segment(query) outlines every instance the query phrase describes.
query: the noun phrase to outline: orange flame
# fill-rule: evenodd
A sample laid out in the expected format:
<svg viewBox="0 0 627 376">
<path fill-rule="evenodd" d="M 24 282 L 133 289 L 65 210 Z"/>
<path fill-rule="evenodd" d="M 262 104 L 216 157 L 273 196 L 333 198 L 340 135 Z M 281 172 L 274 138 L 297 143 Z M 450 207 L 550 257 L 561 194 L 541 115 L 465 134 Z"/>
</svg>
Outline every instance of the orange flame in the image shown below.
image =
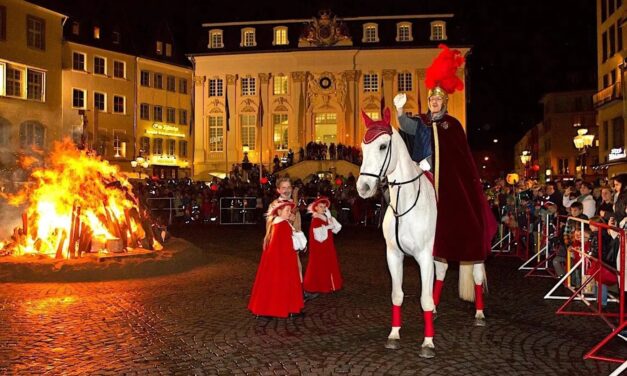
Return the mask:
<svg viewBox="0 0 627 376">
<path fill-rule="evenodd" d="M 31 183 L 18 193 L 7 197 L 9 204 L 16 206 L 25 205 L 26 209 L 22 227 L 15 230 L 11 240 L 6 242 L 3 248 L 11 248 L 13 255 L 38 254 L 67 258 L 78 257 L 81 253 L 90 251 L 90 244 L 99 238 L 101 244 L 106 242 L 102 239 L 121 238 L 125 246 L 136 247 L 138 243 L 145 235 L 140 223 L 137 201 L 132 192 L 132 187 L 126 175 L 120 172 L 119 168 L 85 151 L 77 150 L 70 139 L 56 142 L 50 155 L 46 160 L 45 167 L 35 168 L 31 175 Z M 23 162 L 33 164 L 31 158 L 23 158 Z"/>
</svg>

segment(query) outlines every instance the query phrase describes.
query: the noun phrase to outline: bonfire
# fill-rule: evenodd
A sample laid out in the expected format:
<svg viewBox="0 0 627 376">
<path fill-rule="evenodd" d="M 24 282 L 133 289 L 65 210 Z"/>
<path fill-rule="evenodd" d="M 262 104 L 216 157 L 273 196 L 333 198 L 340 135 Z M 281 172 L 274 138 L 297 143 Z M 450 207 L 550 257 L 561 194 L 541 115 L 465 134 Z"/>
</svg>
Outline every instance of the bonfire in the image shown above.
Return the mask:
<svg viewBox="0 0 627 376">
<path fill-rule="evenodd" d="M 140 213 L 138 202 L 132 191 L 132 187 L 126 175 L 115 166 L 88 151 L 78 150 L 70 140 L 54 143 L 53 150 L 42 167 L 33 168 L 28 184 L 16 194 L 3 195 L 10 205 L 24 208 L 21 227 L 14 228 L 11 238 L 0 244 L 0 255 L 42 255 L 59 259 L 67 259 L 78 258 L 90 253 L 124 252 L 139 247 L 159 250 L 160 246 L 152 236 L 151 222 L 146 214 Z M 32 167 L 33 160 L 24 157 L 20 163 L 25 167 Z"/>
</svg>

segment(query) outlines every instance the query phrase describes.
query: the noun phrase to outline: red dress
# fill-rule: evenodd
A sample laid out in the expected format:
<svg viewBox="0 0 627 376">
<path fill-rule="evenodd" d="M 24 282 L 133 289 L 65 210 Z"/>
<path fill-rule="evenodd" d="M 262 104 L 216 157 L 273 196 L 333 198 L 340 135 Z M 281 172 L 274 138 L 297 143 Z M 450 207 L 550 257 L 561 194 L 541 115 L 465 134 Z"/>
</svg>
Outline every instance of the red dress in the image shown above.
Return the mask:
<svg viewBox="0 0 627 376">
<path fill-rule="evenodd" d="M 251 312 L 256 315 L 279 317 L 287 317 L 291 313 L 299 313 L 304 307 L 303 294 L 296 252 L 293 247 L 292 234 L 292 228 L 288 221 L 278 218 L 273 221 L 273 231 L 269 244 L 262 254 L 248 307 Z"/>
<path fill-rule="evenodd" d="M 323 216 L 318 214 L 314 214 L 309 231 L 309 259 L 304 279 L 304 287 L 305 291 L 326 293 L 336 291 L 342 288 L 343 280 L 341 276 L 334 243 L 333 234 L 331 229 L 327 230 L 327 237 L 324 241 L 320 242 L 314 238 L 314 229 L 319 227 L 328 225 L 327 220 L 322 218 Z"/>
</svg>

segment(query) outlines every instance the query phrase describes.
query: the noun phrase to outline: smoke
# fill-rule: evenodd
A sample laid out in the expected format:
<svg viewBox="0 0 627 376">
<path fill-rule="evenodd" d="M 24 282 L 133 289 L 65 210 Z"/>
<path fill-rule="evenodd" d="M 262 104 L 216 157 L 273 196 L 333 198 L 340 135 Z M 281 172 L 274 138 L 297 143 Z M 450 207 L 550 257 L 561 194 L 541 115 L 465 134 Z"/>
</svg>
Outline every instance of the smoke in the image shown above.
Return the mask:
<svg viewBox="0 0 627 376">
<path fill-rule="evenodd" d="M 21 216 L 25 209 L 24 207 L 17 207 L 9 205 L 4 199 L 0 199 L 0 241 L 8 239 L 13 233 L 14 228 L 21 226 Z"/>
</svg>

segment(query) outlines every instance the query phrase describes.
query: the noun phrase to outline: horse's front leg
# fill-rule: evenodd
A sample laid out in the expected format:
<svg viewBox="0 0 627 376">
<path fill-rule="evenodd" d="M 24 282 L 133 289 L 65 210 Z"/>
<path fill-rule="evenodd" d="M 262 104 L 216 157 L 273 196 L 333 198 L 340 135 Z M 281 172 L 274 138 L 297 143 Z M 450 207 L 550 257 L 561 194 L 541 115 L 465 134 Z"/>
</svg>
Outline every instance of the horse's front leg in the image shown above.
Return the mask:
<svg viewBox="0 0 627 376">
<path fill-rule="evenodd" d="M 433 358 L 435 355 L 435 348 L 433 340 L 434 334 L 435 332 L 433 322 L 434 317 L 433 317 L 435 305 L 434 306 L 433 291 L 434 269 L 434 261 L 430 252 L 421 252 L 418 259 L 418 263 L 420 267 L 421 283 L 421 306 L 423 310 L 424 322 L 424 333 L 425 337 L 420 349 L 419 356 L 425 358 Z"/>
<path fill-rule="evenodd" d="M 402 289 L 403 271 L 403 262 L 404 256 L 402 252 L 388 246 L 387 253 L 387 259 L 388 267 L 392 280 L 392 304 L 392 327 L 384 348 L 392 349 L 396 349 L 400 348 L 400 330 L 402 322 L 401 311 L 401 306 L 403 302 L 404 294 Z"/>
<path fill-rule="evenodd" d="M 475 321 L 474 326 L 486 326 L 486 319 L 484 313 L 484 304 L 483 293 L 485 282 L 485 266 L 483 262 L 473 264 L 473 278 L 475 286 L 475 309 L 476 307 Z"/>
</svg>

